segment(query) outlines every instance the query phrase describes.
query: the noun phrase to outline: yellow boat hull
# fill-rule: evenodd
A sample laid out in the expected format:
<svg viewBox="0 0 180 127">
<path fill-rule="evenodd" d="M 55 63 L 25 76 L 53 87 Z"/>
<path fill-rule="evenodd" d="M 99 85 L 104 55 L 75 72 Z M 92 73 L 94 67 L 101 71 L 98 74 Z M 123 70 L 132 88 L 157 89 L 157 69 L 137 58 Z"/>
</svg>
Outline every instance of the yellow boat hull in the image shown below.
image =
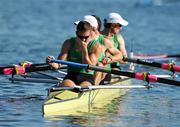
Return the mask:
<svg viewBox="0 0 180 127">
<path fill-rule="evenodd" d="M 92 90 L 81 92 L 74 92 L 69 90 L 65 90 L 50 92 L 48 96 L 43 105 L 43 113 L 45 116 L 60 115 L 75 115 L 92 112 L 93 108 L 100 108 L 111 101 L 113 99 L 117 97 L 119 97 L 127 93 L 127 89 L 99 89 L 95 90 Z M 111 82 L 112 85 L 130 85 L 131 83 L 130 79 L 123 79 L 125 80 L 114 81 L 116 82 Z"/>
</svg>

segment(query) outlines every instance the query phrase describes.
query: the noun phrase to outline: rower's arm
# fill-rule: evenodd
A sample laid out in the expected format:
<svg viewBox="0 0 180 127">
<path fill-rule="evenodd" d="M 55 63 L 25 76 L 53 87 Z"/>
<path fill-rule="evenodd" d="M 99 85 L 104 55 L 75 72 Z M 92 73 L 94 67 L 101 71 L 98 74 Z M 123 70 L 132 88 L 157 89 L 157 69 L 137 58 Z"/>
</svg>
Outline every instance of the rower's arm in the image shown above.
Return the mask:
<svg viewBox="0 0 180 127">
<path fill-rule="evenodd" d="M 116 62 L 122 61 L 123 57 L 122 53 L 117 49 L 115 48 L 107 48 L 106 51 L 107 52 L 113 56 L 109 57 L 111 60 L 106 64 L 110 64 Z"/>
<path fill-rule="evenodd" d="M 113 48 L 114 46 L 114 42 L 113 41 L 106 38 L 103 38 L 103 45 L 107 48 Z"/>
<path fill-rule="evenodd" d="M 60 54 L 59 54 L 57 59 L 63 60 L 67 60 L 69 48 L 70 47 L 70 43 L 69 40 L 66 40 L 63 44 L 63 46 L 62 46 Z M 61 67 L 61 65 L 57 63 L 50 63 L 51 66 L 55 69 L 57 69 Z"/>
<path fill-rule="evenodd" d="M 98 61 L 99 56 L 100 57 L 102 49 L 101 45 L 98 43 L 96 43 L 92 48 L 90 54 L 88 56 L 90 57 L 86 60 L 88 60 L 87 63 L 88 64 L 92 65 L 96 65 Z"/>
<path fill-rule="evenodd" d="M 125 42 L 122 36 L 119 34 L 118 37 L 118 42 L 120 46 L 120 51 L 122 52 L 123 56 L 127 56 L 127 50 L 126 52 Z"/>
<path fill-rule="evenodd" d="M 58 55 L 58 59 L 63 60 L 67 60 L 69 48 L 70 48 L 70 42 L 71 41 L 67 40 L 63 43 L 63 46 L 62 46 L 60 54 Z"/>
</svg>

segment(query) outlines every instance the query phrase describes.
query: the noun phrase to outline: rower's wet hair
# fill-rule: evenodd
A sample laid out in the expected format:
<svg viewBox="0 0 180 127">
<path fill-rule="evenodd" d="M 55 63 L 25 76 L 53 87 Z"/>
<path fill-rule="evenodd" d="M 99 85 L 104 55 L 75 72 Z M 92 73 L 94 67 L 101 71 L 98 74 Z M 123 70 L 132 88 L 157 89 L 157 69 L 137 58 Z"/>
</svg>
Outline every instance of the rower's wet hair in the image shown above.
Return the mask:
<svg viewBox="0 0 180 127">
<path fill-rule="evenodd" d="M 89 30 L 92 30 L 92 28 L 90 24 L 88 22 L 84 21 L 80 21 L 77 26 L 77 32 L 81 31 L 82 32 Z"/>
<path fill-rule="evenodd" d="M 98 23 L 98 30 L 100 33 L 101 27 L 101 21 L 100 17 L 97 16 L 97 15 L 93 15 L 91 16 L 95 17 Z"/>
<path fill-rule="evenodd" d="M 111 23 L 107 23 L 107 21 L 108 20 L 104 19 L 104 24 L 103 24 L 105 28 L 110 28 L 111 27 Z"/>
</svg>

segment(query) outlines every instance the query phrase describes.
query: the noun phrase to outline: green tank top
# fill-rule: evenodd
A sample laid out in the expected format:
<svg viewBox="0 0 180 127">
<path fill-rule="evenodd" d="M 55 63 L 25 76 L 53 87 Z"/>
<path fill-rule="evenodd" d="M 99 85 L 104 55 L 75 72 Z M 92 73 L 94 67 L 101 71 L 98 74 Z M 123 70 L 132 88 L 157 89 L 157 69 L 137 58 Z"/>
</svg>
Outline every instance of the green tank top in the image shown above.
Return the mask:
<svg viewBox="0 0 180 127">
<path fill-rule="evenodd" d="M 118 36 L 119 35 L 115 34 L 113 36 L 114 47 L 118 49 L 120 49 L 120 46 L 118 42 Z"/>
<path fill-rule="evenodd" d="M 103 35 L 99 35 L 98 39 L 97 40 L 101 45 L 105 45 L 103 43 L 104 36 Z M 102 52 L 100 58 L 98 60 L 99 62 L 102 61 L 105 56 L 105 52 Z M 111 69 L 111 67 L 109 63 L 107 66 L 107 69 Z"/>
<path fill-rule="evenodd" d="M 96 40 L 102 45 L 103 45 L 103 41 L 104 37 L 103 35 L 99 35 L 98 39 Z"/>
<path fill-rule="evenodd" d="M 115 34 L 113 36 L 114 47 L 118 49 L 120 49 L 120 46 L 118 42 L 118 36 L 119 35 Z M 119 67 L 120 65 L 120 63 L 118 62 L 114 62 L 116 63 L 112 63 L 111 66 L 112 67 Z"/>
<path fill-rule="evenodd" d="M 70 48 L 68 52 L 68 56 L 67 60 L 72 62 L 81 63 L 82 63 L 82 54 L 81 52 L 76 50 L 75 44 L 76 38 L 74 37 L 73 36 L 70 40 Z M 94 71 L 86 71 L 86 69 L 72 67 L 68 67 L 68 72 L 75 72 L 89 74 L 93 75 L 94 73 Z M 88 48 L 88 54 L 90 53 L 92 48 L 96 43 L 97 41 L 94 40 L 92 41 L 88 44 L 87 50 Z"/>
<path fill-rule="evenodd" d="M 116 34 L 114 34 L 112 38 L 112 39 L 114 43 L 114 47 L 118 49 L 120 49 L 120 46 L 118 42 L 118 35 Z M 103 41 L 103 38 L 108 38 L 108 36 L 104 35 L 103 36 L 103 37 L 99 37 L 98 40 L 100 38 L 100 41 Z M 103 42 L 100 42 L 100 44 L 103 44 Z"/>
</svg>

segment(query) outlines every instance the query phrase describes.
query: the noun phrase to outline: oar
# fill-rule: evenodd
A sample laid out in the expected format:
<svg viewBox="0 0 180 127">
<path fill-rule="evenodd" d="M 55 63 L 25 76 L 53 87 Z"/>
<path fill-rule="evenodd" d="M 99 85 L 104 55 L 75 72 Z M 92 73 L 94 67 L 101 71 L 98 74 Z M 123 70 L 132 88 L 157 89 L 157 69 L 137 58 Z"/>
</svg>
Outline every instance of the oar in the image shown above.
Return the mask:
<svg viewBox="0 0 180 127">
<path fill-rule="evenodd" d="M 153 55 L 134 55 L 133 57 L 140 59 L 153 59 L 166 58 L 180 58 L 180 54 L 171 54 L 173 55 L 165 54 L 155 54 Z"/>
<path fill-rule="evenodd" d="M 170 80 L 172 79 L 158 78 L 157 76 L 148 74 L 149 73 L 143 73 L 139 72 L 135 73 L 133 72 L 123 71 L 108 69 L 101 67 L 91 65 L 87 64 L 82 64 L 68 61 L 58 60 L 53 60 L 50 62 L 53 62 L 67 65 L 73 67 L 88 69 L 92 70 L 99 71 L 112 74 L 120 75 L 129 77 L 138 79 L 139 80 L 143 80 L 149 82 L 156 82 L 168 84 L 173 85 L 180 86 L 180 81 Z"/>
<path fill-rule="evenodd" d="M 19 65 L 12 65 L 8 66 L 0 67 L 0 74 L 10 75 L 13 74 L 22 74 L 26 72 L 32 72 L 41 71 L 52 70 L 52 68 L 46 63 L 38 63 L 36 64 L 30 64 L 25 66 Z M 63 66 L 62 69 L 67 67 Z"/>
<path fill-rule="evenodd" d="M 180 72 L 180 66 L 172 64 L 173 63 L 161 63 L 150 61 L 144 60 L 142 59 L 128 58 L 127 57 L 123 59 L 126 60 L 124 61 L 131 62 L 144 65 L 155 67 L 160 68 L 167 70 L 169 70 L 173 72 Z"/>
<path fill-rule="evenodd" d="M 16 75 L 16 71 L 18 71 L 22 73 L 22 71 L 30 72 L 39 71 L 46 70 L 50 70 L 51 69 L 49 65 L 46 63 L 40 63 L 36 64 L 30 64 L 27 68 L 26 66 L 25 70 L 22 68 L 25 68 L 20 65 L 14 65 L 8 66 L 0 67 L 0 74 L 6 74 L 7 75 L 15 73 Z"/>
</svg>

